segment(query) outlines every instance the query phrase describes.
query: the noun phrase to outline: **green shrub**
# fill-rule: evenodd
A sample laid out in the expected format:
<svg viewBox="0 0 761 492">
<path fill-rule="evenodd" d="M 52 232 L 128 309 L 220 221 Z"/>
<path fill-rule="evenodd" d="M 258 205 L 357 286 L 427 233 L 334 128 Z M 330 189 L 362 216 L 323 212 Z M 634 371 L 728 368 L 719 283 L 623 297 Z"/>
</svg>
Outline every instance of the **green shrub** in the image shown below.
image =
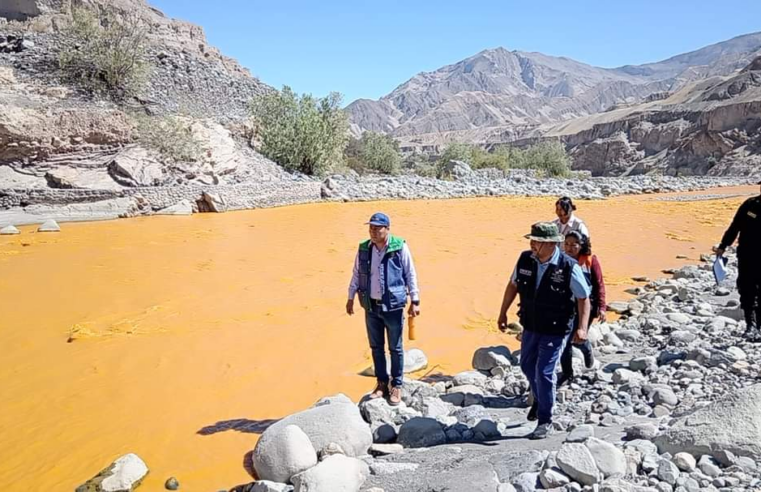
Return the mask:
<svg viewBox="0 0 761 492">
<path fill-rule="evenodd" d="M 154 150 L 167 160 L 174 163 L 199 161 L 202 157 L 202 149 L 201 144 L 193 135 L 188 126 L 181 119 L 169 116 L 158 117 L 152 116 L 140 115 L 134 116 L 137 132 L 137 141 L 146 148 Z"/>
<path fill-rule="evenodd" d="M 301 172 L 311 175 L 322 175 L 333 169 L 343 166 L 343 155 L 348 139 L 348 119 L 346 114 L 341 108 L 341 95 L 333 92 L 326 97 L 319 99 L 307 94 L 298 97 L 289 87 L 284 86 L 281 92 L 272 91 L 259 96 L 252 101 L 251 110 L 262 153 L 288 170 Z"/>
<path fill-rule="evenodd" d="M 437 162 L 438 176 L 442 175 L 443 165 L 452 160 L 458 160 L 466 162 L 474 169 L 481 169 L 492 168 L 504 171 L 511 169 L 535 169 L 550 177 L 570 177 L 570 158 L 561 142 L 543 142 L 523 149 L 507 146 L 499 146 L 491 152 L 473 145 L 457 143 L 448 146 Z"/>
<path fill-rule="evenodd" d="M 71 22 L 63 31 L 63 45 L 59 55 L 59 66 L 66 78 L 92 92 L 106 93 L 118 100 L 136 94 L 143 86 L 147 78 L 148 65 L 145 60 L 147 29 L 144 23 L 137 14 L 117 14 L 110 10 L 95 11 L 84 7 L 73 8 Z"/>
<path fill-rule="evenodd" d="M 367 131 L 362 134 L 361 143 L 360 157 L 367 169 L 387 174 L 397 174 L 400 170 L 402 158 L 399 152 L 398 144 L 392 137 L 374 132 Z"/>
</svg>

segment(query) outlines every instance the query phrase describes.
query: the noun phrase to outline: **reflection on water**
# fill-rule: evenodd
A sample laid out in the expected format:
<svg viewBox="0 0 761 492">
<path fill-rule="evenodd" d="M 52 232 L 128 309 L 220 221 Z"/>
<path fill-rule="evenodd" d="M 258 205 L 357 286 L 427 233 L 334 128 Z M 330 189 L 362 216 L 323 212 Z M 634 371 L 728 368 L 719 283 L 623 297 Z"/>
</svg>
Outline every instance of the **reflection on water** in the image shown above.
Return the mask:
<svg viewBox="0 0 761 492">
<path fill-rule="evenodd" d="M 187 490 L 215 490 L 250 481 L 245 457 L 255 444 L 257 433 L 278 418 L 308 406 L 322 396 L 343 391 L 356 400 L 373 382 L 356 374 L 371 363 L 362 317 L 344 315 L 345 294 L 356 245 L 366 234 L 366 217 L 381 209 L 390 214 L 395 232 L 408 240 L 417 265 L 422 291 L 422 316 L 417 323 L 418 339 L 406 345 L 423 349 L 429 357 L 428 379 L 469 369 L 473 351 L 480 346 L 514 342 L 514 338 L 497 333 L 495 322 L 503 290 L 532 222 L 553 217 L 553 199 L 517 198 L 347 204 L 323 204 L 190 217 L 156 217 L 87 224 L 65 224 L 60 235 L 43 235 L 24 227 L 20 236 L 0 237 L 0 333 L 4 355 L 0 359 L 0 480 L 2 490 L 71 490 L 123 453 L 137 452 L 152 469 L 142 488 L 159 491 L 168 476 L 176 476 Z M 717 240 L 742 198 L 690 203 L 658 202 L 650 195 L 579 203 L 579 215 L 587 222 L 613 298 L 621 298 L 633 275 L 659 276 L 660 269 L 682 265 L 676 254 L 696 258 Z M 733 191 L 753 194 L 755 186 Z"/>
</svg>

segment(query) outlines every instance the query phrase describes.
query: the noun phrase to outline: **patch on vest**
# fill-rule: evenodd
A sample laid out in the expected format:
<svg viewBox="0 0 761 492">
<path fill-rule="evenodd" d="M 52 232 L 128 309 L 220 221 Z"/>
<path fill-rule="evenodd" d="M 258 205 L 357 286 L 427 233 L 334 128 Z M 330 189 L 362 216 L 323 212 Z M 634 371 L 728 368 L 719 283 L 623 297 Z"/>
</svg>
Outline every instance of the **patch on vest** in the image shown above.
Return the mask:
<svg viewBox="0 0 761 492">
<path fill-rule="evenodd" d="M 552 273 L 551 277 L 551 281 L 554 283 L 563 283 L 564 281 L 564 277 L 563 270 L 561 269 L 557 269 Z"/>
<path fill-rule="evenodd" d="M 533 272 L 531 270 L 523 269 L 519 269 L 519 274 L 529 276 L 531 276 Z"/>
<path fill-rule="evenodd" d="M 748 210 L 747 215 L 754 219 L 757 218 L 757 214 L 753 212 L 749 211 Z"/>
</svg>

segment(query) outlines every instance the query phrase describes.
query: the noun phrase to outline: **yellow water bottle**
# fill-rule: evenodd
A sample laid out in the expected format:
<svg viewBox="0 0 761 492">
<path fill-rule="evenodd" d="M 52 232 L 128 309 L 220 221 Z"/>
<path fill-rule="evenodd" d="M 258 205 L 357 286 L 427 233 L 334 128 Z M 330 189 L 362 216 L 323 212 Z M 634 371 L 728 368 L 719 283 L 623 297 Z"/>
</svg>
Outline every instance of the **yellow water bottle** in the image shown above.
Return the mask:
<svg viewBox="0 0 761 492">
<path fill-rule="evenodd" d="M 409 316 L 408 319 L 408 334 L 409 340 L 416 340 L 415 323 L 415 318 L 417 318 L 413 316 Z"/>
</svg>

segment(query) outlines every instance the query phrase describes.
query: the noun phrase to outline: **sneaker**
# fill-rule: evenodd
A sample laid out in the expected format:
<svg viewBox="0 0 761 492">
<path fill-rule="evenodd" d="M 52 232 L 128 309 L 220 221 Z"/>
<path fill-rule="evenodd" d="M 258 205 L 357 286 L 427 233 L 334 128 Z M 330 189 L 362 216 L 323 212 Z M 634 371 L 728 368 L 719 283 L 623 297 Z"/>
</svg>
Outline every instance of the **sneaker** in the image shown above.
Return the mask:
<svg viewBox="0 0 761 492">
<path fill-rule="evenodd" d="M 369 398 L 374 399 L 380 398 L 386 396 L 388 391 L 388 387 L 387 383 L 384 383 L 379 381 L 376 386 L 374 390 L 370 393 Z"/>
<path fill-rule="evenodd" d="M 536 421 L 538 417 L 538 402 L 535 400 L 532 404 L 529 411 L 527 415 L 527 420 L 530 421 Z"/>
<path fill-rule="evenodd" d="M 571 375 L 567 375 L 566 373 L 561 373 L 561 375 L 558 379 L 556 384 L 556 388 L 560 388 L 563 385 L 567 383 L 570 385 L 573 381 L 575 376 Z"/>
<path fill-rule="evenodd" d="M 529 439 L 534 440 L 538 440 L 547 438 L 550 434 L 552 430 L 552 423 L 546 423 L 544 424 L 539 424 L 535 429 L 528 437 Z"/>
<path fill-rule="evenodd" d="M 593 368 L 595 361 L 593 350 L 591 348 L 587 351 L 584 351 L 583 355 L 584 357 L 584 363 L 586 368 L 589 369 Z"/>
<path fill-rule="evenodd" d="M 392 406 L 397 406 L 401 403 L 402 399 L 402 388 L 398 386 L 391 386 L 388 402 Z"/>
</svg>

